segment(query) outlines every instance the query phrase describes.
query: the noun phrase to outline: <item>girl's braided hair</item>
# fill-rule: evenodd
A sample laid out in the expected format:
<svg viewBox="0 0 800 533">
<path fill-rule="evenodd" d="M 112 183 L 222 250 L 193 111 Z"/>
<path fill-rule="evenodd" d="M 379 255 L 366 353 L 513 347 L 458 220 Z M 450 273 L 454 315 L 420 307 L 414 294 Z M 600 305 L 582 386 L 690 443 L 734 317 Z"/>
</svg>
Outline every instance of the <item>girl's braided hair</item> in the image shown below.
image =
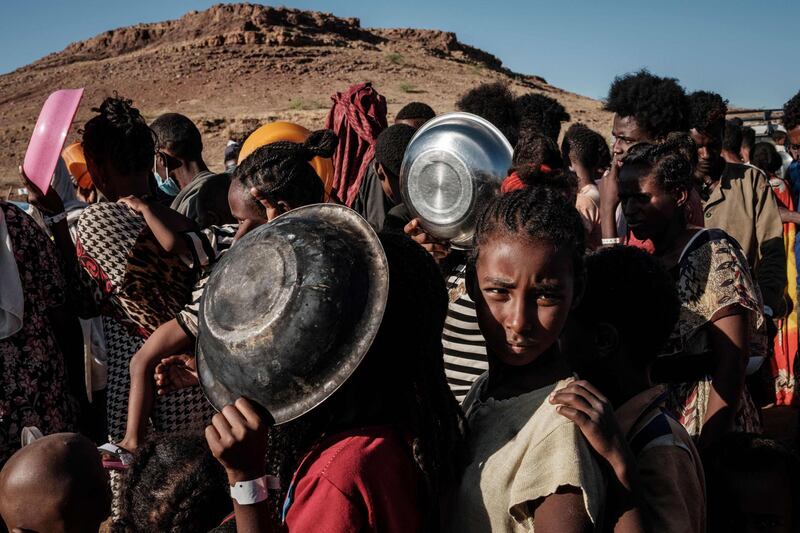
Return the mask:
<svg viewBox="0 0 800 533">
<path fill-rule="evenodd" d="M 119 96 L 115 93 L 113 97 L 106 98 L 99 107 L 91 109 L 98 114 L 87 122 L 82 131 L 82 143 L 86 157 L 92 160 L 98 167 L 112 169 L 122 176 L 126 176 L 147 170 L 152 167 L 157 141 L 155 134 L 148 126 L 138 109 L 132 106 L 132 101 Z"/>
<path fill-rule="evenodd" d="M 113 526 L 114 533 L 148 533 L 155 532 L 184 533 L 210 530 L 217 526 L 232 509 L 226 476 L 220 463 L 212 456 L 204 439 L 195 435 L 180 434 L 147 441 L 135 454 L 135 460 L 125 474 L 121 498 L 121 510 L 119 519 Z"/>
<path fill-rule="evenodd" d="M 688 134 L 675 133 L 670 135 L 662 142 L 654 144 L 642 143 L 635 145 L 629 149 L 623 160 L 623 166 L 632 166 L 641 168 L 654 175 L 660 187 L 665 191 L 669 192 L 690 191 L 693 185 L 692 179 L 694 167 L 697 161 L 697 152 L 695 143 Z"/>
<path fill-rule="evenodd" d="M 478 217 L 473 244 L 473 249 L 468 261 L 468 277 L 474 281 L 476 264 L 482 247 L 498 235 L 524 238 L 529 240 L 546 242 L 558 249 L 568 249 L 572 255 L 576 288 L 576 294 L 580 294 L 580 289 L 584 279 L 584 258 L 586 246 L 586 238 L 584 226 L 573 202 L 564 195 L 561 191 L 547 187 L 532 187 L 510 192 L 496 197 Z"/>
<path fill-rule="evenodd" d="M 285 201 L 291 208 L 321 202 L 324 196 L 324 188 L 320 178 L 309 162 L 315 157 L 330 158 L 333 154 L 339 141 L 332 130 L 320 130 L 314 132 L 301 144 L 285 141 L 268 144 L 257 149 L 251 154 L 236 168 L 233 178 L 239 180 L 246 191 L 256 188 L 260 196 L 275 204 L 279 201 Z"/>
</svg>

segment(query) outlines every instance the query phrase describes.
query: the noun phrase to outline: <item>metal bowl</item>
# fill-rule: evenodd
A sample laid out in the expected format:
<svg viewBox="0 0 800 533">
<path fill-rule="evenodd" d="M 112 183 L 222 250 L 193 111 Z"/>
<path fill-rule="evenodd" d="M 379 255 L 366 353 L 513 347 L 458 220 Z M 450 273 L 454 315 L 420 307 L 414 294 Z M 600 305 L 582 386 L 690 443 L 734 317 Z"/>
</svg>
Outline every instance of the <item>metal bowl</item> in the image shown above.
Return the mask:
<svg viewBox="0 0 800 533">
<path fill-rule="evenodd" d="M 421 219 L 423 228 L 433 237 L 448 241 L 456 248 L 469 248 L 473 236 L 478 208 L 498 193 L 512 161 L 513 150 L 509 142 L 497 128 L 485 119 L 468 113 L 458 112 L 441 115 L 425 123 L 412 138 L 406 150 L 400 172 L 401 195 L 412 216 Z"/>
<path fill-rule="evenodd" d="M 197 364 L 201 387 L 209 400 L 218 410 L 242 396 L 255 401 L 267 410 L 276 424 L 284 423 L 300 416 L 317 406 L 337 390 L 356 369 L 369 348 L 380 325 L 388 294 L 388 274 L 386 258 L 377 236 L 365 220 L 347 207 L 330 204 L 320 204 L 296 209 L 251 232 L 239 241 L 214 268 L 201 301 L 197 350 Z"/>
</svg>

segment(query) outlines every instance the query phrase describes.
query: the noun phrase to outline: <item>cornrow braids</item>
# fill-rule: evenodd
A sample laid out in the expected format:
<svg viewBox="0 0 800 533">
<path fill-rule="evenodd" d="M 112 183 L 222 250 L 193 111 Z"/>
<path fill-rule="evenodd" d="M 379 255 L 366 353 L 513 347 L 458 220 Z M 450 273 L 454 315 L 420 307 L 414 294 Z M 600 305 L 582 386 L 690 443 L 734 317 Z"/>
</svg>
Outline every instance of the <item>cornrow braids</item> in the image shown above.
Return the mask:
<svg viewBox="0 0 800 533">
<path fill-rule="evenodd" d="M 180 434 L 149 440 L 136 452 L 134 462 L 126 472 L 123 482 L 120 517 L 113 527 L 114 533 L 131 533 L 207 531 L 217 526 L 232 509 L 226 476 L 221 466 L 211 454 L 204 439 L 198 435 Z"/>
<path fill-rule="evenodd" d="M 570 171 L 561 169 L 549 170 L 543 166 L 538 167 L 531 165 L 524 165 L 514 170 L 514 171 L 526 186 L 531 188 L 538 187 L 546 188 L 561 194 L 566 198 L 574 202 L 576 198 L 578 186 L 577 175 Z"/>
<path fill-rule="evenodd" d="M 611 157 L 610 150 L 606 141 L 601 134 L 581 123 L 577 123 L 570 126 L 565 135 L 561 145 L 561 151 L 565 166 L 569 165 L 572 156 L 587 169 L 597 169 L 608 168 L 611 163 Z"/>
<path fill-rule="evenodd" d="M 521 135 L 514 149 L 512 161 L 512 167 L 511 172 L 518 171 L 524 167 L 532 166 L 537 168 L 544 164 L 553 170 L 559 169 L 564 167 L 564 161 L 559 150 L 558 146 L 554 140 L 544 134 L 530 130 L 526 130 Z"/>
<path fill-rule="evenodd" d="M 333 154 L 338 141 L 336 135 L 330 130 L 320 130 L 312 133 L 303 144 L 281 141 L 262 146 L 249 155 L 235 170 L 233 178 L 239 180 L 247 191 L 255 187 L 260 195 L 272 203 L 282 200 L 292 207 L 318 203 L 323 200 L 324 190 L 321 180 L 309 162 L 314 157 L 330 158 Z"/>
<path fill-rule="evenodd" d="M 124 176 L 148 170 L 152 167 L 156 146 L 156 136 L 148 126 L 138 109 L 132 106 L 132 100 L 123 98 L 116 94 L 112 97 L 106 98 L 99 107 L 91 109 L 98 114 L 87 122 L 82 130 L 82 143 L 86 157 L 92 160 L 98 167 L 111 169 Z"/>
<path fill-rule="evenodd" d="M 690 191 L 693 185 L 692 176 L 696 159 L 696 150 L 694 142 L 688 135 L 678 134 L 668 137 L 664 142 L 656 144 L 641 143 L 631 147 L 623 160 L 623 166 L 637 166 L 653 173 L 660 187 L 667 192 Z"/>
<path fill-rule="evenodd" d="M 510 192 L 496 197 L 478 217 L 473 242 L 473 248 L 468 261 L 468 276 L 474 279 L 475 271 L 481 248 L 497 236 L 511 236 L 548 243 L 559 249 L 569 250 L 572 255 L 576 290 L 576 295 L 580 293 L 584 277 L 584 257 L 586 246 L 586 238 L 584 226 L 574 204 L 559 191 L 544 187 L 534 187 Z"/>
</svg>

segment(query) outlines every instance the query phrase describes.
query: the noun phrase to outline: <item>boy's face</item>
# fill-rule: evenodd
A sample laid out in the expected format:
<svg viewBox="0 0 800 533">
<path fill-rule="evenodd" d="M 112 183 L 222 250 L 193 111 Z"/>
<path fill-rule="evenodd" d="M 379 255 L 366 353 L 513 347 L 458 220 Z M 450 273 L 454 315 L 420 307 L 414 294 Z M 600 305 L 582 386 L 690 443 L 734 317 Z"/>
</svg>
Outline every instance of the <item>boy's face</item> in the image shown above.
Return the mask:
<svg viewBox="0 0 800 533">
<path fill-rule="evenodd" d="M 721 157 L 723 134 L 723 130 L 720 126 L 709 132 L 701 132 L 694 128 L 690 130 L 690 136 L 697 146 L 698 162 L 695 171 L 695 176 L 698 181 L 703 182 L 709 179 L 715 180 L 719 178 L 725 165 L 725 160 Z"/>
<path fill-rule="evenodd" d="M 395 206 L 402 202 L 400 190 L 399 177 L 395 176 L 384 168 L 381 164 L 376 163 L 376 170 L 380 178 L 384 194 Z"/>
<path fill-rule="evenodd" d="M 613 138 L 612 152 L 614 159 L 618 162 L 622 159 L 631 147 L 642 142 L 650 142 L 652 137 L 641 127 L 633 116 L 622 117 L 616 114 L 613 116 L 612 134 Z"/>
</svg>

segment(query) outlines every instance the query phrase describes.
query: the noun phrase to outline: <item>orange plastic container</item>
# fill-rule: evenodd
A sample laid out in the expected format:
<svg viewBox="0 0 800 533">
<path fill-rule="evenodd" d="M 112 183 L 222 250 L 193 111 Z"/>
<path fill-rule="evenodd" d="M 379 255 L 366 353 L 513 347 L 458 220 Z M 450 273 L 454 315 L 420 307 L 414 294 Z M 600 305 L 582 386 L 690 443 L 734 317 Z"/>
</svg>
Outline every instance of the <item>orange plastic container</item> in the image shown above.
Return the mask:
<svg viewBox="0 0 800 533">
<path fill-rule="evenodd" d="M 87 167 L 85 156 L 83 151 L 82 144 L 78 142 L 67 146 L 62 152 L 62 156 L 67 166 L 69 172 L 76 180 L 80 188 L 87 189 L 92 186 L 92 179 Z"/>
<path fill-rule="evenodd" d="M 239 164 L 258 148 L 268 144 L 280 141 L 286 141 L 298 143 L 303 143 L 312 132 L 301 126 L 293 123 L 280 121 L 263 125 L 252 133 L 244 142 L 241 148 L 238 159 Z M 333 183 L 333 164 L 330 158 L 315 157 L 309 162 L 323 182 L 326 198 L 330 193 Z"/>
</svg>

